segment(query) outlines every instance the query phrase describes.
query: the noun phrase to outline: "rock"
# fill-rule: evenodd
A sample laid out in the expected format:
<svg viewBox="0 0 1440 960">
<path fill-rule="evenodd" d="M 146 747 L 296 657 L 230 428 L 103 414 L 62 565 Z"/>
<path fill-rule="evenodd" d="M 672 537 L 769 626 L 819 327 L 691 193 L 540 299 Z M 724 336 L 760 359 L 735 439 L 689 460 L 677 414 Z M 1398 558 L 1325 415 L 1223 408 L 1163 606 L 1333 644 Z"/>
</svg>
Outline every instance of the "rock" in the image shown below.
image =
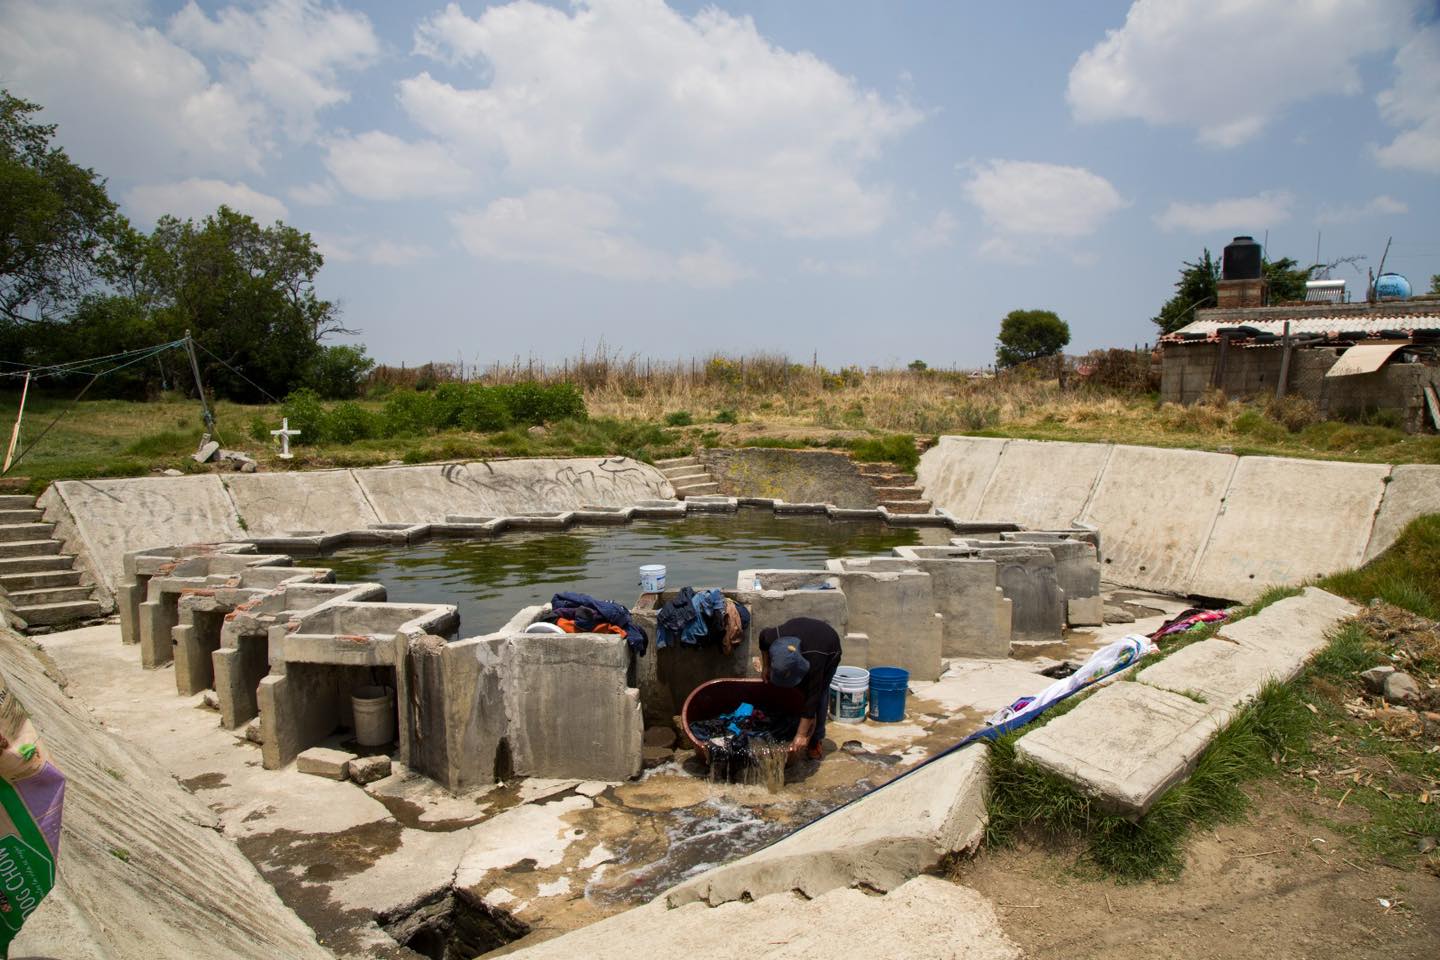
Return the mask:
<svg viewBox="0 0 1440 960">
<path fill-rule="evenodd" d="M 1122 623 L 1131 623 L 1135 622 L 1135 618 L 1133 614 L 1121 607 L 1110 604 L 1105 604 L 1103 611 L 1103 616 L 1104 622 L 1109 624 Z"/>
<path fill-rule="evenodd" d="M 1440 842 L 1436 837 L 1423 837 L 1417 843 L 1416 847 L 1419 854 L 1426 854 L 1435 851 Z"/>
<path fill-rule="evenodd" d="M 536 425 L 528 428 L 527 431 L 528 436 L 537 438 L 546 436 L 549 432 L 544 426 Z"/>
<path fill-rule="evenodd" d="M 642 751 L 643 766 L 648 769 L 669 762 L 674 756 L 673 750 L 667 747 L 649 746 L 643 746 Z"/>
<path fill-rule="evenodd" d="M 163 476 L 172 477 L 184 476 L 184 472 L 173 468 L 168 468 L 161 471 Z"/>
<path fill-rule="evenodd" d="M 203 443 L 192 457 L 197 463 L 206 463 L 215 457 L 218 453 L 220 449 L 219 443 L 212 440 Z"/>
<path fill-rule="evenodd" d="M 1387 701 L 1393 703 L 1411 703 L 1417 701 L 1421 695 L 1420 685 L 1410 675 L 1400 672 L 1395 672 L 1388 675 L 1384 681 L 1383 697 Z"/>
<path fill-rule="evenodd" d="M 297 771 L 343 782 L 348 776 L 350 763 L 357 759 L 356 755 L 339 750 L 321 747 L 314 747 L 301 752 L 296 758 Z"/>
<path fill-rule="evenodd" d="M 392 771 L 392 763 L 388 756 L 380 755 L 356 758 L 349 762 L 349 776 L 352 781 L 361 785 L 368 784 L 390 776 Z"/>
<path fill-rule="evenodd" d="M 1067 620 L 1070 626 L 1099 626 L 1105 621 L 1103 599 L 1098 596 L 1071 599 L 1067 601 Z"/>
<path fill-rule="evenodd" d="M 586 781 L 581 783 L 575 788 L 577 793 L 585 797 L 594 798 L 598 796 L 611 785 L 604 781 Z"/>
<path fill-rule="evenodd" d="M 206 689 L 202 695 L 202 702 L 206 708 L 214 710 L 219 710 L 219 702 L 218 695 L 214 689 Z"/>
<path fill-rule="evenodd" d="M 258 716 L 245 726 L 245 736 L 247 740 L 259 744 L 263 742 L 261 736 L 261 725 Z"/>
<path fill-rule="evenodd" d="M 1366 670 L 1358 675 L 1370 693 L 1377 695 L 1383 694 L 1385 681 L 1388 676 L 1396 672 L 1393 666 L 1383 665 Z"/>
<path fill-rule="evenodd" d="M 644 730 L 643 742 L 645 746 L 668 748 L 673 747 L 676 741 L 676 734 L 673 729 L 666 727 L 652 727 Z"/>
<path fill-rule="evenodd" d="M 240 472 L 249 473 L 254 473 L 257 469 L 256 461 L 250 460 L 241 463 L 239 467 Z"/>
</svg>

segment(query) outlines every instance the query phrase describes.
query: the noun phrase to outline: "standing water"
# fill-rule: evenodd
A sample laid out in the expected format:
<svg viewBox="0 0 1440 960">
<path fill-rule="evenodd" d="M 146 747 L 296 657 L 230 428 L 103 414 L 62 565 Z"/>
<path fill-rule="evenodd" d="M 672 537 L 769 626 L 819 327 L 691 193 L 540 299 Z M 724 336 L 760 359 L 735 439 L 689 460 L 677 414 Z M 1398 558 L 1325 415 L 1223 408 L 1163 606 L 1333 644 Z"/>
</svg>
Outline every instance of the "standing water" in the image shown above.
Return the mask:
<svg viewBox="0 0 1440 960">
<path fill-rule="evenodd" d="M 948 543 L 949 531 L 943 529 L 891 527 L 880 521 L 832 521 L 822 516 L 777 517 L 769 510 L 743 509 L 732 515 L 703 514 L 680 520 L 642 520 L 618 527 L 576 526 L 565 532 L 510 532 L 492 540 L 434 540 L 416 545 L 350 548 L 314 562 L 333 568 L 339 581 L 370 581 L 384 584 L 392 601 L 450 603 L 459 606 L 463 635 L 473 636 L 497 630 L 521 607 L 546 603 L 556 591 L 576 591 L 630 605 L 640 593 L 637 570 L 645 564 L 665 564 L 668 587 L 733 587 L 738 569 L 769 568 L 821 569 L 828 558 L 885 554 L 895 546 Z"/>
</svg>

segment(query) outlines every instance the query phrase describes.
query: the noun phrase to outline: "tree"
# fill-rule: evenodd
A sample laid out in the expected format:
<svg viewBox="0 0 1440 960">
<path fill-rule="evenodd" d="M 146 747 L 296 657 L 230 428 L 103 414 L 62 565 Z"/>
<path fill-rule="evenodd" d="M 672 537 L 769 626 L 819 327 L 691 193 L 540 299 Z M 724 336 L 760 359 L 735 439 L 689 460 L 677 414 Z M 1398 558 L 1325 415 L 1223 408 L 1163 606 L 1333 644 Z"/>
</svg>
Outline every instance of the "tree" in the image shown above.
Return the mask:
<svg viewBox="0 0 1440 960">
<path fill-rule="evenodd" d="M 1162 307 L 1160 311 L 1152 320 L 1160 329 L 1162 334 L 1172 333 L 1194 320 L 1194 310 L 1217 305 L 1217 285 L 1220 275 L 1220 264 L 1205 247 L 1201 258 L 1194 262 L 1185 261 L 1174 294 Z"/>
<path fill-rule="evenodd" d="M 1317 272 L 1322 269 L 1324 265 L 1314 264 L 1304 268 L 1296 268 L 1296 262 L 1291 258 L 1286 257 L 1272 262 L 1268 261 L 1263 264 L 1263 273 L 1267 286 L 1267 302 L 1274 304 L 1289 301 L 1300 301 L 1306 298 L 1306 283 Z"/>
<path fill-rule="evenodd" d="M 998 338 L 996 357 L 997 367 L 1008 367 L 1059 353 L 1070 340 L 1070 328 L 1051 310 L 1013 310 L 1003 319 Z"/>
<path fill-rule="evenodd" d="M 42 107 L 0 90 L 0 235 L 0 323 L 19 324 L 42 320 L 74 304 L 92 288 L 99 261 L 121 221 L 99 175 L 72 162 L 63 149 L 50 145 L 57 127 L 32 121 Z"/>
<path fill-rule="evenodd" d="M 1440 274 L 1436 274 L 1431 276 L 1429 293 L 1434 294 L 1440 294 Z"/>
</svg>

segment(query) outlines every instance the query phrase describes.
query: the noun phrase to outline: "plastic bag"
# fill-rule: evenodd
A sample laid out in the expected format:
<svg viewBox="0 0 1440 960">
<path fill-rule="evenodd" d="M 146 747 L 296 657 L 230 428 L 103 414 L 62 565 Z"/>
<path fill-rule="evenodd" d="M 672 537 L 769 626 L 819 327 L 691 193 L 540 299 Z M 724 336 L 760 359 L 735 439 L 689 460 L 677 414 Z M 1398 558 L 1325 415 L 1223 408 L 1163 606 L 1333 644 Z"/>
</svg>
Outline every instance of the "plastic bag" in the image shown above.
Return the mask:
<svg viewBox="0 0 1440 960">
<path fill-rule="evenodd" d="M 0 675 L 0 954 L 8 955 L 10 941 L 55 883 L 65 780 L 42 747 L 28 714 Z"/>
</svg>

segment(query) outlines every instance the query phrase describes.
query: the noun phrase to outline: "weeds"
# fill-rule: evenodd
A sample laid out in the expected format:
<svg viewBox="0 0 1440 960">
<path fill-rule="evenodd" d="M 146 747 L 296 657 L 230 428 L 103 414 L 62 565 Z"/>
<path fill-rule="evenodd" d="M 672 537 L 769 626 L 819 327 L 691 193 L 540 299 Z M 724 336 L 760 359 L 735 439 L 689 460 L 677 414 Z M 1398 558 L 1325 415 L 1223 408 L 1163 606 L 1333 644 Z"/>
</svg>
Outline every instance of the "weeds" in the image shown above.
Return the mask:
<svg viewBox="0 0 1440 960">
<path fill-rule="evenodd" d="M 1322 588 L 1360 602 L 1377 598 L 1406 609 L 1432 620 L 1440 619 L 1440 514 L 1433 514 L 1413 519 L 1388 549 L 1361 568 L 1332 575 L 1319 581 Z"/>
</svg>

